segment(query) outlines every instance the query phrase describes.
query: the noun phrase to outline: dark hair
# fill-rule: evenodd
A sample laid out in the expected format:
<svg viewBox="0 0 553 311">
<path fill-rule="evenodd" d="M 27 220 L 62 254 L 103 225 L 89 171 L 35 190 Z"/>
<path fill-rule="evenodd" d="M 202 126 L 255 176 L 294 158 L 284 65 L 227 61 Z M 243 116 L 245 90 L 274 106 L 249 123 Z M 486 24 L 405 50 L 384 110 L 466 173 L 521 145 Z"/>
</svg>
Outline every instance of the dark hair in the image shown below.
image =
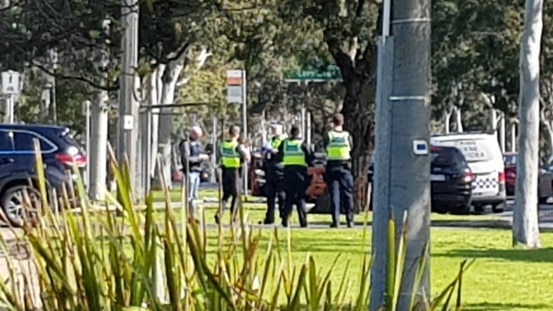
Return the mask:
<svg viewBox="0 0 553 311">
<path fill-rule="evenodd" d="M 332 119 L 332 123 L 337 126 L 340 126 L 344 124 L 344 117 L 341 113 L 337 113 L 333 115 Z"/>
<path fill-rule="evenodd" d="M 291 128 L 291 136 L 296 137 L 300 132 L 299 126 L 295 125 L 292 125 Z"/>
<path fill-rule="evenodd" d="M 234 136 L 239 135 L 240 133 L 240 128 L 238 126 L 234 125 L 232 126 L 230 126 L 229 131 L 229 135 Z"/>
</svg>

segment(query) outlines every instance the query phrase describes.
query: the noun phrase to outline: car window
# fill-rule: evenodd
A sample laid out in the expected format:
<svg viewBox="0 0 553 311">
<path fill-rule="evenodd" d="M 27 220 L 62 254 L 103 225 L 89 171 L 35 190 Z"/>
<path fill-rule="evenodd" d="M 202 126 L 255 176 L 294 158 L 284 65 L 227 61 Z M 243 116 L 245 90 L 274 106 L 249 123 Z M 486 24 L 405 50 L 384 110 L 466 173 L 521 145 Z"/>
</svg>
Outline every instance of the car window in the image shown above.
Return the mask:
<svg viewBox="0 0 553 311">
<path fill-rule="evenodd" d="M 11 138 L 6 131 L 0 131 L 0 152 L 12 152 L 14 148 L 13 147 L 13 142 Z"/>
<path fill-rule="evenodd" d="M 504 158 L 505 166 L 516 166 L 516 155 L 505 155 Z"/>
<path fill-rule="evenodd" d="M 39 140 L 41 151 L 50 151 L 52 148 L 52 146 L 44 140 L 35 135 L 31 134 L 32 133 L 14 131 L 13 134 L 14 149 L 17 151 L 34 151 L 34 140 L 35 138 Z"/>
<path fill-rule="evenodd" d="M 62 141 L 69 146 L 77 148 L 78 152 L 84 154 L 84 150 L 82 148 L 76 141 L 69 133 L 61 133 L 59 136 Z"/>
<path fill-rule="evenodd" d="M 444 148 L 437 150 L 433 150 L 431 154 L 431 164 L 437 166 L 449 166 L 456 165 L 457 161 L 457 158 L 455 154 L 451 149 Z"/>
</svg>

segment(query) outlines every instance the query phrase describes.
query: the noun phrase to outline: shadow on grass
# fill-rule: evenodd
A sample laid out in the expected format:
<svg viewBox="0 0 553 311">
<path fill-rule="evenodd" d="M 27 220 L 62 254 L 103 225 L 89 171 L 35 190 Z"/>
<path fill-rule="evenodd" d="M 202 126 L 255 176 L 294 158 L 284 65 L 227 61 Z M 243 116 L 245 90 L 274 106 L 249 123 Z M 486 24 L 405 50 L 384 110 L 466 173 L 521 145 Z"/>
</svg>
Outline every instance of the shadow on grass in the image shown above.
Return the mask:
<svg viewBox="0 0 553 311">
<path fill-rule="evenodd" d="M 468 311 L 486 311 L 505 310 L 518 309 L 531 310 L 535 310 L 539 309 L 540 310 L 553 309 L 553 306 L 542 304 L 533 304 L 511 303 L 490 303 L 484 302 L 486 303 L 473 304 L 469 304 L 463 305 L 463 310 Z"/>
<path fill-rule="evenodd" d="M 433 256 L 450 257 L 473 258 L 491 258 L 509 261 L 517 261 L 535 263 L 544 263 L 553 262 L 553 248 L 543 248 L 541 249 L 530 250 L 522 249 L 460 249 L 448 251 L 447 253 L 436 254 Z"/>
<path fill-rule="evenodd" d="M 507 229 L 511 229 L 511 225 L 506 221 L 490 219 L 476 220 L 458 219 L 460 220 L 432 220 L 431 225 L 433 227 L 460 228 L 492 229 L 499 229 L 503 230 Z M 309 225 L 322 226 L 329 226 L 331 221 L 312 221 Z M 365 225 L 372 226 L 372 221 L 364 222 L 363 220 L 355 221 L 355 227 L 362 227 Z M 345 227 L 345 221 L 340 224 Z"/>
</svg>

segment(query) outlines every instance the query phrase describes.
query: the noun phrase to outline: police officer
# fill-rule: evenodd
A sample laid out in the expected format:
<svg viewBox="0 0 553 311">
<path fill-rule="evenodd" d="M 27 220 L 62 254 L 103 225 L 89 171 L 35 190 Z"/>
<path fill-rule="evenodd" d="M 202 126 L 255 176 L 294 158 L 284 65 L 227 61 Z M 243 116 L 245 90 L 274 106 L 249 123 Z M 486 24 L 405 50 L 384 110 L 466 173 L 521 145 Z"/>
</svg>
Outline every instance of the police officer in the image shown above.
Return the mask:
<svg viewBox="0 0 553 311">
<path fill-rule="evenodd" d="M 332 128 L 324 138 L 324 143 L 327 161 L 326 168 L 326 182 L 331 196 L 332 218 L 331 227 L 338 227 L 340 222 L 340 217 L 341 207 L 344 207 L 346 214 L 347 226 L 352 227 L 354 223 L 353 196 L 353 177 L 351 171 L 351 152 L 353 145 L 351 136 L 348 132 L 343 130 L 344 118 L 342 114 L 335 114 L 332 119 Z"/>
<path fill-rule="evenodd" d="M 237 199 L 239 194 L 238 189 L 241 185 L 242 169 L 242 165 L 244 161 L 250 162 L 250 154 L 248 149 L 239 141 L 240 135 L 240 128 L 237 126 L 231 126 L 229 129 L 229 138 L 222 143 L 220 149 L 222 176 L 222 186 L 223 194 L 222 199 L 223 213 L 226 208 L 228 200 L 231 199 L 231 204 L 230 208 L 231 214 L 231 221 L 234 221 Z M 218 211 L 215 217 L 215 221 L 218 225 L 221 216 Z"/>
<path fill-rule="evenodd" d="M 282 181 L 283 183 L 283 172 L 282 157 L 278 156 L 278 149 L 282 142 L 286 137 L 283 133 L 282 125 L 276 123 L 271 125 L 271 133 L 272 137 L 269 146 L 266 146 L 265 158 L 263 164 L 263 168 L 265 172 L 267 200 L 267 210 L 263 224 L 273 224 L 275 216 L 275 202 L 278 198 L 279 212 L 281 218 L 282 218 L 284 206 L 284 195 L 285 197 Z"/>
<path fill-rule="evenodd" d="M 307 169 L 312 163 L 312 153 L 300 137 L 300 129 L 296 126 L 292 126 L 291 131 L 291 138 L 283 141 L 279 148 L 279 155 L 282 159 L 284 170 L 285 207 L 282 219 L 282 226 L 288 227 L 288 220 L 294 205 L 296 206 L 301 227 L 307 227 L 306 206 L 305 199 L 307 187 L 309 182 Z"/>
<path fill-rule="evenodd" d="M 188 139 L 183 140 L 180 145 L 181 161 L 183 165 L 183 181 L 188 181 L 187 188 L 188 192 L 189 216 L 189 221 L 193 221 L 196 209 L 195 202 L 198 198 L 198 195 L 200 183 L 200 178 L 202 170 L 202 162 L 208 160 L 209 156 L 203 152 L 202 144 L 200 140 L 203 134 L 202 129 L 198 126 L 190 127 Z M 188 165 L 188 170 L 186 169 L 186 165 Z"/>
</svg>

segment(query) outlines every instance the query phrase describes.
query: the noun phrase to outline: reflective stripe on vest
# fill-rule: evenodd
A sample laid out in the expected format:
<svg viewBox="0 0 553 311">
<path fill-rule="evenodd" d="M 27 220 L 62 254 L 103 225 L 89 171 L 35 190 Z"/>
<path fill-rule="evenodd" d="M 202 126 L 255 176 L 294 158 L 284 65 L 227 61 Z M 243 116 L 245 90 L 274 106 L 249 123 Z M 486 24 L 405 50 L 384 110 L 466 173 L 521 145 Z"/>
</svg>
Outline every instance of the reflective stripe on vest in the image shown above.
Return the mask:
<svg viewBox="0 0 553 311">
<path fill-rule="evenodd" d="M 222 164 L 225 168 L 239 168 L 240 166 L 240 156 L 236 149 L 237 149 L 238 145 L 239 145 L 238 142 L 225 141 L 221 146 Z"/>
<path fill-rule="evenodd" d="M 303 141 L 299 140 L 286 140 L 282 143 L 284 144 L 283 149 L 283 162 L 284 166 L 307 166 L 305 159 L 305 155 L 301 147 Z"/>
<path fill-rule="evenodd" d="M 350 160 L 350 154 L 351 148 L 349 142 L 349 133 L 345 131 L 341 132 L 330 131 L 328 134 L 329 136 L 329 141 L 328 145 L 326 149 L 327 156 L 327 160 Z"/>
</svg>

